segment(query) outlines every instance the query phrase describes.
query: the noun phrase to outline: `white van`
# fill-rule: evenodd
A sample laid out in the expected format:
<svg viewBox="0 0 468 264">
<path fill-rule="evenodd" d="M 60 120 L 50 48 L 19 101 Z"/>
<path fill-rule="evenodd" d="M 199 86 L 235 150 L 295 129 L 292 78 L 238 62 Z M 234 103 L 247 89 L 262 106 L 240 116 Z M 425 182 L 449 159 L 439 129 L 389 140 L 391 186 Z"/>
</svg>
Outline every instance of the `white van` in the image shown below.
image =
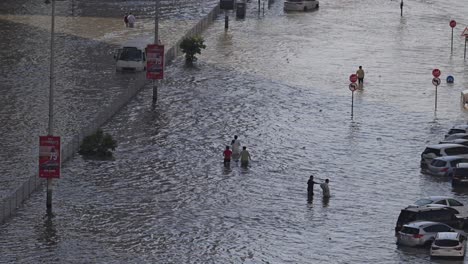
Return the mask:
<svg viewBox="0 0 468 264">
<path fill-rule="evenodd" d="M 120 72 L 125 71 L 133 72 L 146 71 L 146 52 L 145 54 L 146 45 L 129 43 L 124 45 L 120 48 L 116 50 L 114 54 L 114 58 L 116 61 L 116 71 Z"/>
</svg>

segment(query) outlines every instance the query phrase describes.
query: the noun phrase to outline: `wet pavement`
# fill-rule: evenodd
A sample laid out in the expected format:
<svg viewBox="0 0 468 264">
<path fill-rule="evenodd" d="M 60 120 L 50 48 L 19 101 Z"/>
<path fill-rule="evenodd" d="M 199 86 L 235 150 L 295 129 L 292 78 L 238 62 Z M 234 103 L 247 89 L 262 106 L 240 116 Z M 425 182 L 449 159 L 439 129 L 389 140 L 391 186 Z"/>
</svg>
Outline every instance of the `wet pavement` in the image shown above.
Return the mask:
<svg viewBox="0 0 468 264">
<path fill-rule="evenodd" d="M 450 195 L 468 205 L 468 190 L 453 190 L 448 179 L 427 176 L 419 173 L 419 156 L 427 144 L 438 142 L 452 125 L 466 123 L 467 113 L 460 108 L 460 91 L 467 87 L 466 63 L 463 59 L 464 40 L 455 37 L 454 54 L 450 56 L 450 19 L 457 19 L 456 37 L 467 24 L 462 19 L 467 10 L 464 4 L 452 0 L 447 2 L 405 2 L 404 18 L 400 18 L 399 1 L 343 1 L 321 2 L 319 11 L 303 13 L 283 13 L 281 1 L 274 2 L 259 18 L 255 3 L 250 3 L 246 20 L 231 20 L 229 32 L 224 32 L 224 20 L 221 16 L 205 33 L 207 49 L 202 51 L 195 68 L 184 67 L 181 57 L 168 68 L 164 85 L 160 89 L 160 100 L 155 108 L 151 103 L 151 87 L 147 87 L 103 128 L 119 142 L 114 161 L 93 161 L 76 157 L 64 165 L 62 178 L 58 180 L 54 196 L 54 218 L 45 217 L 45 191 L 36 192 L 9 222 L 0 227 L 0 262 L 98 263 L 330 263 L 445 263 L 430 260 L 428 250 L 396 247 L 393 231 L 399 212 L 404 206 L 425 195 Z M 248 148 L 254 161 L 246 169 L 233 162 L 229 167 L 223 167 L 221 152 L 235 133 Z M 311 173 L 319 180 L 330 178 L 331 199 L 322 199 L 319 187 L 312 204 L 306 203 L 306 182 Z M 351 102 L 348 77 L 360 64 L 366 72 L 364 90 L 354 93 L 354 119 L 350 118 Z M 434 113 L 434 89 L 431 72 L 434 67 L 442 70 L 442 83 L 438 89 L 438 111 Z M 444 82 L 448 74 L 456 77 L 453 86 Z"/>
<path fill-rule="evenodd" d="M 71 1 L 57 1 L 56 14 L 55 90 L 54 99 L 54 134 L 60 135 L 63 143 L 74 136 L 80 128 L 86 126 L 99 112 L 102 107 L 108 105 L 121 94 L 126 92 L 128 86 L 138 78 L 144 78 L 143 74 L 119 74 L 115 72 L 113 56 L 114 50 L 127 41 L 137 41 L 151 43 L 154 39 L 154 18 L 149 18 L 154 10 L 153 1 L 127 2 L 127 6 L 118 6 L 110 1 L 86 1 L 84 8 L 81 1 L 74 1 L 76 16 L 70 15 Z M 0 128 L 1 167 L 0 182 L 0 198 L 5 197 L 29 177 L 38 173 L 38 136 L 47 134 L 48 113 L 50 46 L 50 12 L 51 6 L 35 1 L 8 1 L 0 3 L 0 33 L 3 37 L 0 43 L 0 56 L 3 62 L 0 66 L 1 77 L 0 100 L 0 119 L 3 124 Z M 186 2 L 176 3 L 163 1 L 161 5 L 160 38 L 165 45 L 171 47 L 192 27 L 198 22 L 198 18 L 210 11 L 214 3 L 206 2 L 206 8 L 199 8 Z M 125 10 L 132 10 L 138 18 L 135 29 L 125 28 L 120 14 Z M 93 11 L 103 13 L 107 16 L 94 17 Z M 179 12 L 186 15 L 170 16 Z"/>
</svg>

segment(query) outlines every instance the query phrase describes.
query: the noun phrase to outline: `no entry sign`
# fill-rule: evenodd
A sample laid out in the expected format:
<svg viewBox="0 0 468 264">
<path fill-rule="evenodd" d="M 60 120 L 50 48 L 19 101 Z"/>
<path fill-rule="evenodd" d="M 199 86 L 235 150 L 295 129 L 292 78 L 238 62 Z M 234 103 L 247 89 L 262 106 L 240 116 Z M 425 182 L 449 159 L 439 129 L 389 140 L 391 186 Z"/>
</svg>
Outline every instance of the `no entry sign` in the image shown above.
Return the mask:
<svg viewBox="0 0 468 264">
<path fill-rule="evenodd" d="M 451 20 L 449 24 L 451 28 L 454 28 L 456 25 L 456 21 L 455 20 Z"/>
<path fill-rule="evenodd" d="M 432 75 L 436 78 L 438 78 L 439 77 L 441 73 L 439 69 L 435 69 L 432 71 Z"/>
<path fill-rule="evenodd" d="M 349 78 L 350 82 L 355 83 L 356 82 L 358 78 L 356 74 L 351 74 Z"/>
</svg>

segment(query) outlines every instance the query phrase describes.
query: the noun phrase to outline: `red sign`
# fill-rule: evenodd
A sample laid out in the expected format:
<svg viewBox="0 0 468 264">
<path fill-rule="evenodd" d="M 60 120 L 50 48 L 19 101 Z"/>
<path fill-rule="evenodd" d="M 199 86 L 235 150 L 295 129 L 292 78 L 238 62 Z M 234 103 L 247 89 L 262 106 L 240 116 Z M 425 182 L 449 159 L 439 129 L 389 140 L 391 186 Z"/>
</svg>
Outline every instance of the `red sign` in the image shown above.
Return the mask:
<svg viewBox="0 0 468 264">
<path fill-rule="evenodd" d="M 456 25 L 456 21 L 455 20 L 451 20 L 450 23 L 449 22 L 451 28 L 454 28 Z"/>
<path fill-rule="evenodd" d="M 441 73 L 439 69 L 435 69 L 432 71 L 432 75 L 436 78 L 438 78 L 439 77 Z"/>
<path fill-rule="evenodd" d="M 54 136 L 40 136 L 39 143 L 40 143 L 39 150 L 39 177 L 44 178 L 60 178 L 60 168 L 61 164 L 60 159 L 60 137 Z"/>
<path fill-rule="evenodd" d="M 358 77 L 356 74 L 351 74 L 349 78 L 349 80 L 353 83 L 355 83 L 357 81 Z"/>
<path fill-rule="evenodd" d="M 159 79 L 163 79 L 164 69 L 164 45 L 151 44 L 147 46 L 146 51 L 147 60 L 146 73 L 146 78 L 155 80 Z"/>
</svg>

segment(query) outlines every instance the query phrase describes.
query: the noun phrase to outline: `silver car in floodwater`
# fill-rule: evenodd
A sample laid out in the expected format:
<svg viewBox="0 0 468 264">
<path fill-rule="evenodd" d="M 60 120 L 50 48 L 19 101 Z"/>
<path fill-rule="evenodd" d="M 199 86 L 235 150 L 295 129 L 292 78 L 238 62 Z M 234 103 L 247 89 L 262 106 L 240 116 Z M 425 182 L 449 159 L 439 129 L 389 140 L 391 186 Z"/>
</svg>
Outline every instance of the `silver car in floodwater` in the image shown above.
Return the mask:
<svg viewBox="0 0 468 264">
<path fill-rule="evenodd" d="M 430 246 L 435 239 L 437 232 L 454 232 L 455 230 L 449 226 L 445 224 L 436 222 L 428 221 L 416 221 L 403 225 L 403 228 L 398 232 L 397 237 L 397 244 L 405 246 Z"/>
<path fill-rule="evenodd" d="M 420 166 L 422 171 L 426 170 L 428 166 L 434 158 L 445 156 L 459 156 L 468 157 L 468 147 L 458 144 L 437 144 L 431 145 L 426 147 L 424 151 L 422 152 L 421 157 Z"/>
<path fill-rule="evenodd" d="M 444 156 L 442 157 L 438 157 L 433 159 L 426 169 L 423 170 L 423 172 L 431 175 L 438 176 L 448 177 L 452 177 L 453 169 L 456 168 L 457 164 L 460 163 L 468 162 L 468 157 L 458 156 Z"/>
</svg>

